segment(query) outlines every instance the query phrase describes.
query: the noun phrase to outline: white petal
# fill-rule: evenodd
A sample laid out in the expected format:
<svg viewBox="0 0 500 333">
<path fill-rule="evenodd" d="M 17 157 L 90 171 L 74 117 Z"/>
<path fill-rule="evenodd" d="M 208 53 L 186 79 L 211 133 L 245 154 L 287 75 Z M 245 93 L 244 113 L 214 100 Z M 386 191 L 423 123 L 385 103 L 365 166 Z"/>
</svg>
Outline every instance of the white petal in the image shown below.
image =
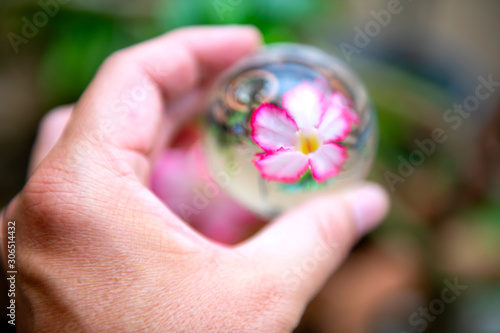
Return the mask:
<svg viewBox="0 0 500 333">
<path fill-rule="evenodd" d="M 295 121 L 299 129 L 307 131 L 311 130 L 316 127 L 319 122 L 322 110 L 322 104 L 324 101 L 324 95 L 318 90 L 312 86 L 306 83 L 303 83 L 284 94 L 282 102 L 283 106 Z"/>
</svg>

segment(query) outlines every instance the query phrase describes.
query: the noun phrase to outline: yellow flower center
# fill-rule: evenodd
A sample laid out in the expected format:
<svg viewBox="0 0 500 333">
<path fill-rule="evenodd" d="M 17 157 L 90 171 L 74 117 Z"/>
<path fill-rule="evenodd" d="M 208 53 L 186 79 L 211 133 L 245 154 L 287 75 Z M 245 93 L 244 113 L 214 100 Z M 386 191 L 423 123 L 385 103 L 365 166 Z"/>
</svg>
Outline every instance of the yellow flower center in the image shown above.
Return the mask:
<svg viewBox="0 0 500 333">
<path fill-rule="evenodd" d="M 315 131 L 311 133 L 304 133 L 303 131 L 299 131 L 299 137 L 297 149 L 304 154 L 308 154 L 313 152 L 317 150 L 321 144 L 319 139 Z"/>
</svg>

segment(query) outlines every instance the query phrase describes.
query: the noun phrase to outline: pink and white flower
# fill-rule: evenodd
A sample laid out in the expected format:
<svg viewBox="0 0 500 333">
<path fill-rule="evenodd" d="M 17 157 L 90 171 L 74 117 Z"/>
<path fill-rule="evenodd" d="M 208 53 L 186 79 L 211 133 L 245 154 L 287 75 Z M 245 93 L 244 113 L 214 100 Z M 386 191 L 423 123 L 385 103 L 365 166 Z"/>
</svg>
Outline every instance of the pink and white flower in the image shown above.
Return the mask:
<svg viewBox="0 0 500 333">
<path fill-rule="evenodd" d="M 286 183 L 296 183 L 306 171 L 310 169 L 314 179 L 319 182 L 323 182 L 339 174 L 347 158 L 347 148 L 338 144 L 348 136 L 351 129 L 351 124 L 359 123 L 359 117 L 350 106 L 348 101 L 339 91 L 328 97 L 309 84 L 303 83 L 284 94 L 282 102 L 283 109 L 268 103 L 259 106 L 253 113 L 250 124 L 252 140 L 265 152 L 256 155 L 257 159 L 253 161 L 264 179 Z"/>
</svg>

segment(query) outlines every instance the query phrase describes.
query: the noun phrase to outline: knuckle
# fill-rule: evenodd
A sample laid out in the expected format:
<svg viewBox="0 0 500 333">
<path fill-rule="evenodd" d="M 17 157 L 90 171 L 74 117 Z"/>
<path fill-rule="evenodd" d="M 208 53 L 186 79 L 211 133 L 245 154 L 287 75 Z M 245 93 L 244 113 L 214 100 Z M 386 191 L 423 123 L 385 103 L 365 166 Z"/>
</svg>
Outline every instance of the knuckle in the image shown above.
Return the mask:
<svg viewBox="0 0 500 333">
<path fill-rule="evenodd" d="M 75 216 L 82 216 L 82 209 L 78 207 L 76 201 L 78 196 L 76 188 L 62 171 L 49 170 L 46 165 L 37 170 L 29 180 L 21 192 L 18 198 L 17 214 L 20 214 L 19 219 L 22 223 L 19 224 L 19 264 L 29 262 L 32 256 L 34 261 L 39 250 L 49 250 L 55 253 L 64 253 L 64 249 L 75 240 L 79 234 L 74 229 L 76 220 Z"/>
<path fill-rule="evenodd" d="M 200 80 L 201 71 L 196 57 L 190 49 L 186 45 L 181 42 L 171 39 L 166 47 L 169 53 L 169 59 L 171 59 L 171 63 L 164 71 L 164 73 L 150 73 L 155 77 L 166 75 L 171 78 L 175 78 L 175 80 L 165 80 L 160 78 L 164 83 L 164 87 L 169 95 L 174 98 L 185 92 L 183 87 L 190 87 Z"/>
<path fill-rule="evenodd" d="M 53 133 L 61 133 L 67 122 L 71 113 L 72 106 L 62 106 L 47 112 L 41 120 L 38 129 L 38 140 L 43 140 L 48 137 L 52 137 L 56 134 Z"/>
<path fill-rule="evenodd" d="M 128 54 L 127 49 L 122 49 L 115 51 L 112 53 L 104 60 L 103 65 L 105 67 L 114 67 L 124 65 L 128 62 L 128 58 L 130 58 L 126 55 Z"/>
<path fill-rule="evenodd" d="M 72 106 L 67 105 L 69 106 L 61 106 L 51 110 L 45 114 L 40 123 L 40 128 L 43 132 L 43 129 L 49 129 L 56 125 L 63 123 L 64 123 L 71 113 L 72 107 Z"/>
<path fill-rule="evenodd" d="M 58 212 L 61 205 L 69 205 L 74 201 L 78 194 L 76 189 L 75 182 L 70 173 L 66 172 L 63 168 L 54 163 L 49 160 L 44 162 L 34 173 L 29 179 L 21 193 L 21 199 L 25 215 L 32 217 L 34 221 L 39 221 L 51 218 Z"/>
<path fill-rule="evenodd" d="M 99 69 L 99 73 L 107 73 L 104 75 L 119 75 L 123 76 L 126 71 L 133 71 L 134 64 L 133 59 L 132 52 L 131 48 L 125 48 L 113 52 L 104 60 Z"/>
</svg>

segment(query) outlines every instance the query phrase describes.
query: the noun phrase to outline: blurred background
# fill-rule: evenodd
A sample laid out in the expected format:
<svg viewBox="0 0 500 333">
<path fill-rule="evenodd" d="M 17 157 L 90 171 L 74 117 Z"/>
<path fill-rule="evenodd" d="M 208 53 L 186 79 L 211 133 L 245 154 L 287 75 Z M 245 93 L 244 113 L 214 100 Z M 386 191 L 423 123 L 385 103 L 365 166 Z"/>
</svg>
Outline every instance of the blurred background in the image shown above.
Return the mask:
<svg viewBox="0 0 500 333">
<path fill-rule="evenodd" d="M 262 30 L 266 42 L 292 41 L 315 45 L 343 59 L 353 67 L 365 82 L 379 115 L 380 139 L 378 156 L 370 178 L 384 185 L 392 195 L 393 208 L 385 224 L 360 242 L 344 265 L 309 306 L 297 332 L 383 333 L 437 332 L 500 333 L 500 83 L 500 2 L 496 0 L 371 0 L 145 0 L 139 1 L 95 0 L 0 0 L 0 206 L 4 206 L 23 186 L 30 151 L 40 119 L 52 107 L 76 101 L 105 57 L 116 50 L 158 35 L 178 27 L 197 24 L 254 24 Z M 444 142 L 431 141 L 436 130 L 446 134 Z M 478 88 L 484 98 L 475 98 Z M 458 111 L 465 102 L 467 109 Z"/>
</svg>

